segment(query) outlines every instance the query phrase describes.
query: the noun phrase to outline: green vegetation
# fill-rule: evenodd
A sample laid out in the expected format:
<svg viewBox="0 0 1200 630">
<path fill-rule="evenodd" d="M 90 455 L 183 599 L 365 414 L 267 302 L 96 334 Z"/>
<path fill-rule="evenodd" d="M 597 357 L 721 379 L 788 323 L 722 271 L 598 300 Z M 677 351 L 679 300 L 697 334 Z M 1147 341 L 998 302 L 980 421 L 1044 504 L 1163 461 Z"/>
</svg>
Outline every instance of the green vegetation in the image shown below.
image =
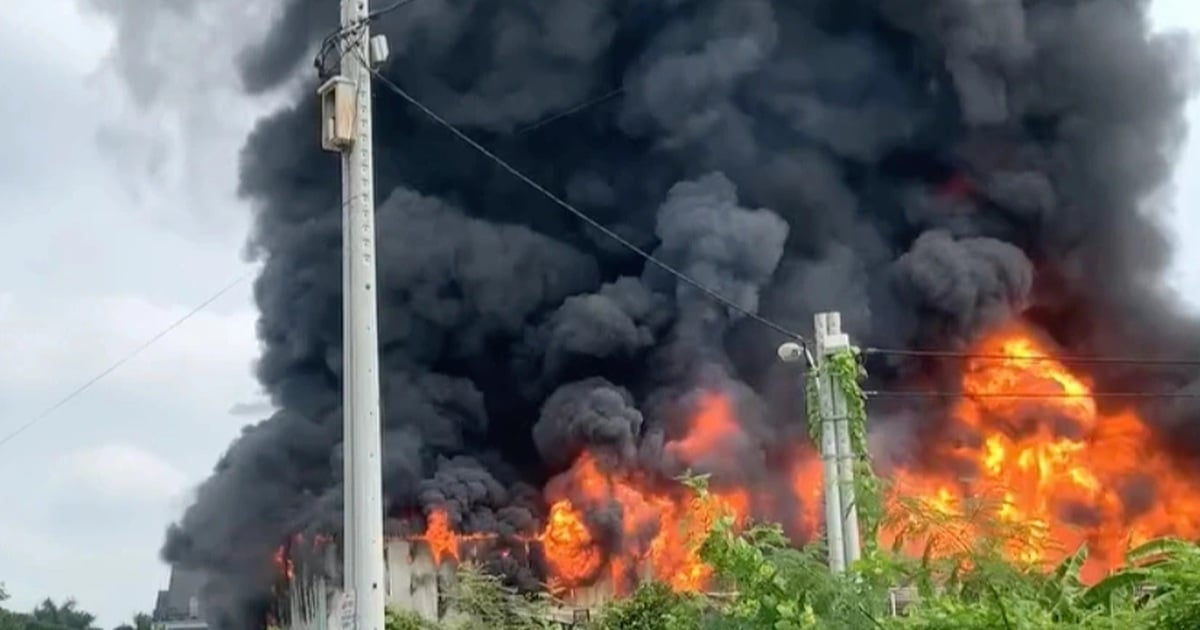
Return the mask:
<svg viewBox="0 0 1200 630">
<path fill-rule="evenodd" d="M 867 417 L 865 399 L 859 383 L 866 375 L 856 350 L 848 350 L 829 357 L 820 365 L 812 368 L 809 376 L 806 380 L 806 398 L 807 418 L 810 436 L 816 446 L 821 444 L 823 427 L 818 390 L 818 383 L 831 376 L 834 385 L 844 397 L 852 451 L 854 455 L 854 478 L 855 501 L 860 523 L 863 541 L 868 549 L 872 549 L 884 515 L 883 497 L 884 485 L 872 468 L 867 447 Z"/>
<path fill-rule="evenodd" d="M 113 630 L 152 630 L 154 625 L 152 616 L 144 613 L 139 613 L 134 615 L 130 622 L 121 625 Z"/>
<path fill-rule="evenodd" d="M 791 550 L 777 527 L 757 526 L 736 534 L 729 519 L 717 524 L 701 555 L 713 565 L 720 580 L 739 594 L 731 603 L 713 605 L 719 617 L 735 619 L 740 628 L 790 628 L 853 629 L 863 628 L 980 629 L 1093 629 L 1158 628 L 1166 630 L 1190 630 L 1200 627 L 1200 547 L 1183 541 L 1159 540 L 1131 551 L 1125 568 L 1089 588 L 1078 577 L 1087 555 L 1084 547 L 1050 571 L 1005 560 L 1005 553 L 1018 539 L 1001 539 L 999 527 L 938 557 L 909 558 L 889 551 L 872 551 L 845 577 L 832 576 L 821 564 L 821 549 Z M 890 615 L 888 590 L 898 584 L 914 586 L 922 598 L 901 616 Z M 962 529 L 945 527 L 947 519 L 941 513 L 909 513 L 907 523 L 924 521 L 930 536 Z M 1019 536 L 1020 532 L 1007 528 L 1008 535 Z"/>
<path fill-rule="evenodd" d="M 978 539 L 942 548 L 942 555 L 913 558 L 882 549 L 871 550 L 846 576 L 835 576 L 828 571 L 819 545 L 795 550 L 777 525 L 757 525 L 738 530 L 729 516 L 716 522 L 700 553 L 714 569 L 714 591 L 729 595 L 680 594 L 661 584 L 644 584 L 631 597 L 610 603 L 591 624 L 598 630 L 916 630 L 1129 630 L 1133 629 L 1200 630 L 1200 546 L 1173 539 L 1159 539 L 1129 552 L 1126 566 L 1095 585 L 1086 586 L 1078 575 L 1088 555 L 1083 547 L 1050 570 L 1008 561 L 1005 553 L 1023 533 L 1017 528 L 995 527 Z M 544 600 L 521 595 L 474 568 L 466 567 L 450 605 L 462 614 L 441 626 L 396 614 L 389 614 L 388 630 L 469 630 L 498 629 L 529 630 L 553 627 L 540 619 L 548 606 Z M 961 529 L 941 513 L 911 505 L 905 517 L 922 536 L 935 537 Z M 898 616 L 890 611 L 889 590 L 896 585 L 912 586 L 921 597 Z M 702 482 L 691 480 L 703 498 L 706 493 Z"/>
<path fill-rule="evenodd" d="M 911 498 L 892 503 L 886 516 L 880 508 L 885 484 L 871 472 L 865 449 L 865 410 L 851 403 L 855 450 L 859 457 L 858 498 L 864 505 L 864 536 L 872 539 L 882 525 L 901 534 L 889 548 L 867 544 L 863 558 L 844 575 L 830 574 L 821 544 L 795 549 L 777 524 L 756 524 L 737 528 L 731 514 L 715 520 L 699 552 L 713 570 L 713 594 L 676 593 L 663 584 L 644 584 L 629 597 L 608 604 L 590 624 L 600 630 L 1200 630 L 1200 545 L 1183 540 L 1159 539 L 1129 551 L 1124 567 L 1095 584 L 1086 585 L 1079 575 L 1089 555 L 1086 547 L 1075 550 L 1056 566 L 1048 567 L 1012 561 L 1026 541 L 1038 538 L 1033 528 L 990 519 L 996 508 L 990 498 L 982 497 L 958 514 L 949 515 Z M 546 597 L 520 593 L 473 566 L 464 565 L 446 604 L 456 613 L 439 625 L 399 611 L 388 611 L 387 630 L 540 630 L 555 627 L 548 619 L 551 606 Z M 0 583 L 0 630 L 92 630 L 94 618 L 69 600 L 60 605 L 48 600 L 25 615 L 5 610 L 6 592 Z M 847 354 L 826 363 L 850 401 L 862 401 L 856 383 L 861 376 L 854 356 Z M 896 585 L 913 589 L 920 597 L 900 614 L 893 614 L 888 594 Z M 704 502 L 713 502 L 703 476 L 682 480 Z M 117 630 L 148 630 L 150 619 L 140 614 Z M 925 554 L 904 554 L 900 549 L 923 543 Z"/>
<path fill-rule="evenodd" d="M 29 613 L 19 613 L 0 608 L 0 630 L 95 630 L 95 616 L 78 608 L 76 601 L 71 598 L 60 604 L 50 599 L 45 599 Z M 0 601 L 7 600 L 6 594 Z"/>
<path fill-rule="evenodd" d="M 51 599 L 45 599 L 29 613 L 14 612 L 4 606 L 9 598 L 4 585 L 0 583 L 0 630 L 98 630 L 94 615 L 79 608 L 75 599 L 68 598 L 60 604 Z M 152 630 L 153 625 L 150 615 L 140 613 L 133 616 L 130 622 L 118 626 L 115 630 Z"/>
<path fill-rule="evenodd" d="M 598 630 L 1127 630 L 1200 630 L 1200 546 L 1190 542 L 1163 538 L 1129 551 L 1124 567 L 1093 586 L 1086 586 L 1079 575 L 1089 555 L 1086 547 L 1074 551 L 1057 566 L 1047 567 L 1011 561 L 1026 542 L 1037 538 L 1034 528 L 995 521 L 995 503 L 983 496 L 956 516 L 908 498 L 883 507 L 885 483 L 872 472 L 866 449 L 866 414 L 859 382 L 863 375 L 857 357 L 848 351 L 828 359 L 821 368 L 846 397 L 856 461 L 855 489 L 864 540 L 864 557 L 844 575 L 832 575 L 824 561 L 826 551 L 818 544 L 796 550 L 777 525 L 759 524 L 737 529 L 731 514 L 717 520 L 701 548 L 701 557 L 714 569 L 713 591 L 728 595 L 680 594 L 661 584 L 643 584 L 631 597 L 610 603 L 591 625 Z M 465 630 L 489 628 L 521 630 L 546 627 L 531 620 L 541 603 L 502 588 L 498 580 L 485 578 L 474 569 L 467 569 L 454 601 L 464 618 L 446 627 Z M 888 595 L 897 585 L 914 589 L 920 598 L 895 615 Z M 821 428 L 814 377 L 809 379 L 810 434 L 819 443 Z M 890 549 L 879 548 L 876 535 L 884 525 L 900 534 Z M 684 479 L 703 501 L 709 500 L 705 478 Z M 915 558 L 900 549 L 922 543 L 926 552 Z M 435 627 L 428 625 L 404 625 L 397 620 L 388 630 Z M 971 540 L 963 539 L 964 531 L 975 532 Z"/>
</svg>

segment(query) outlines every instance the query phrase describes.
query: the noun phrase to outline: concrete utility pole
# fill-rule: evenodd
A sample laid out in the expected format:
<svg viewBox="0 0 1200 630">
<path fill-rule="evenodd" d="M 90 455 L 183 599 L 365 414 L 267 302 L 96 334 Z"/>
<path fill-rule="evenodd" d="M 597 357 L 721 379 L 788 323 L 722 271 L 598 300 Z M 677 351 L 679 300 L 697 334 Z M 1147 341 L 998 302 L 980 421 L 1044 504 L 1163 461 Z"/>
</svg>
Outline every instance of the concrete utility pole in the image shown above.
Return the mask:
<svg viewBox="0 0 1200 630">
<path fill-rule="evenodd" d="M 823 424 L 821 445 L 825 483 L 827 523 L 836 523 L 830 530 L 830 567 L 836 572 L 841 572 L 861 558 L 861 545 L 854 484 L 854 455 L 851 443 L 847 404 L 844 391 L 837 382 L 836 377 L 827 370 L 819 370 L 821 377 L 818 386 L 820 410 Z M 841 332 L 840 313 L 817 313 L 814 318 L 816 357 L 819 366 L 823 366 L 834 355 L 850 349 L 849 337 Z M 835 545 L 834 535 L 841 539 Z"/>
<path fill-rule="evenodd" d="M 841 333 L 840 313 L 821 313 L 814 316 L 816 356 L 809 355 L 804 347 L 794 341 L 779 346 L 778 354 L 783 361 L 791 363 L 806 360 L 815 372 L 824 374 L 815 384 L 818 397 L 819 413 L 822 420 L 820 449 L 823 466 L 823 494 L 825 505 L 825 521 L 830 570 L 836 573 L 843 573 L 847 567 L 861 557 L 860 538 L 854 487 L 854 454 L 851 446 L 849 421 L 845 395 L 832 374 L 820 369 L 831 356 L 850 348 L 848 337 Z"/>
<path fill-rule="evenodd" d="M 385 582 L 382 499 L 380 385 L 377 323 L 375 223 L 374 215 L 371 65 L 387 45 L 370 41 L 368 0 L 341 0 L 341 16 L 337 50 L 340 55 L 340 74 L 328 77 L 318 90 L 321 100 L 321 136 L 323 149 L 342 153 L 343 210 L 343 267 L 344 369 L 343 373 L 344 427 L 344 576 L 342 607 L 345 625 L 356 630 L 384 630 Z"/>
</svg>

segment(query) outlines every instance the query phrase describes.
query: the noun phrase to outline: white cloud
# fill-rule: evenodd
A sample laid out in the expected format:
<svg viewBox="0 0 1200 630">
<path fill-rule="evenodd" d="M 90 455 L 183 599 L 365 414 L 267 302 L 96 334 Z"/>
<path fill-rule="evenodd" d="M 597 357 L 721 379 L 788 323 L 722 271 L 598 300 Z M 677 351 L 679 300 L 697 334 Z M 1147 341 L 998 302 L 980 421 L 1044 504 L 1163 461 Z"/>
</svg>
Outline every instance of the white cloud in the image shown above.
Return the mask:
<svg viewBox="0 0 1200 630">
<path fill-rule="evenodd" d="M 110 23 L 78 13 L 75 0 L 0 2 L 0 75 L 26 77 L 14 98 L 0 98 L 0 113 L 23 122 L 5 137 L 12 151 L 0 156 L 0 219 L 0 391 L 0 437 L 25 424 L 34 414 L 137 348 L 245 269 L 238 256 L 250 214 L 233 195 L 238 148 L 256 112 L 233 99 L 237 77 L 210 72 L 193 82 L 186 54 L 200 61 L 214 58 L 211 49 L 160 33 L 146 44 L 165 64 L 169 84 L 153 111 L 136 111 L 102 63 L 114 41 Z M 149 610 L 167 575 L 158 553 L 167 523 L 180 514 L 193 489 L 246 420 L 228 414 L 233 402 L 254 400 L 260 391 L 249 369 L 258 349 L 254 333 L 255 312 L 247 282 L 229 293 L 0 449 L 0 577 L 14 595 L 12 607 L 28 609 L 44 597 L 78 596 L 81 607 L 100 616 L 99 625 L 113 627 L 135 610 Z M 105 124 L 135 131 L 127 152 L 105 150 L 94 141 Z M 141 0 L 143 8 L 158 9 L 161 0 Z M 149 164 L 162 162 L 158 176 L 147 175 Z M 226 82 L 216 93 L 205 93 L 215 80 Z"/>
<path fill-rule="evenodd" d="M 80 73 L 89 71 L 97 66 L 97 58 L 112 43 L 112 29 L 96 21 L 87 19 L 79 13 L 71 0 L 41 0 L 36 2 L 14 4 L 10 9 L 5 10 L 0 23 L 0 37 L 17 47 L 27 50 L 41 62 Z"/>
<path fill-rule="evenodd" d="M 19 511 L 0 517 L 0 540 L 4 540 L 4 552 L 0 553 L 0 557 L 9 562 L 34 566 L 38 563 L 55 563 L 69 559 L 70 550 L 64 545 L 58 543 L 50 536 L 45 535 L 35 529 L 29 528 L 22 522 L 25 515 Z M 0 581 L 7 581 L 9 586 L 13 586 L 12 579 L 17 576 L 0 576 Z"/>
<path fill-rule="evenodd" d="M 133 444 L 112 442 L 70 453 L 62 460 L 67 476 L 67 480 L 85 492 L 92 493 L 101 499 L 129 503 L 152 503 L 170 505 L 188 489 L 189 481 L 186 474 L 161 457 Z"/>
<path fill-rule="evenodd" d="M 94 133 L 101 150 L 112 158 L 107 171 L 144 208 L 165 200 L 173 201 L 168 219 L 194 238 L 223 238 L 244 232 L 246 215 L 235 205 L 222 203 L 235 192 L 237 181 L 237 152 L 255 120 L 283 102 L 280 93 L 255 97 L 244 94 L 235 59 L 246 42 L 257 41 L 280 8 L 273 3 L 257 3 L 238 0 L 213 0 L 203 3 L 182 4 L 150 0 L 75 0 L 85 11 L 79 18 L 118 33 L 94 58 L 103 56 L 96 78 L 99 89 L 106 97 L 106 111 Z M 158 210 L 144 217 L 150 221 L 163 221 L 163 212 Z"/>
<path fill-rule="evenodd" d="M 1188 139 L 1176 165 L 1172 190 L 1175 208 L 1171 220 L 1177 243 L 1175 258 L 1170 280 L 1180 294 L 1193 308 L 1200 309 L 1200 236 L 1197 229 L 1200 224 L 1200 142 L 1196 141 L 1200 125 L 1200 102 L 1194 98 L 1187 109 L 1189 126 Z M 1194 0 L 1157 0 L 1152 6 L 1150 14 L 1156 28 L 1163 30 L 1188 30 L 1196 37 L 1200 37 L 1200 4 Z M 1197 68 L 1194 60 L 1193 71 Z"/>
<path fill-rule="evenodd" d="M 250 359 L 258 354 L 258 342 L 255 336 L 256 313 L 246 308 L 230 313 L 220 313 L 204 310 L 193 315 L 176 330 L 185 334 L 168 334 L 144 353 L 145 360 L 131 365 L 120 380 L 138 385 L 178 384 L 179 379 L 194 374 L 199 378 L 232 371 L 243 378 L 249 374 Z M 190 313 L 192 306 L 156 304 L 145 296 L 133 295 L 118 295 L 97 300 L 98 323 L 105 328 L 113 342 L 128 345 L 144 342 L 148 335 L 163 329 Z"/>
<path fill-rule="evenodd" d="M 5 387 L 43 390 L 66 383 L 80 383 L 117 362 L 188 313 L 195 305 L 162 304 L 147 296 L 128 293 L 103 296 L 59 299 L 28 293 L 8 295 L 7 308 L 0 310 L 3 324 L 0 335 L 0 381 Z M 181 396 L 213 396 L 215 387 L 220 393 L 238 398 L 246 396 L 252 358 L 258 354 L 258 344 L 254 332 L 255 313 L 247 306 L 230 313 L 201 310 L 105 379 L 105 387 L 166 389 Z M 237 382 L 237 391 L 230 391 L 226 385 Z"/>
</svg>

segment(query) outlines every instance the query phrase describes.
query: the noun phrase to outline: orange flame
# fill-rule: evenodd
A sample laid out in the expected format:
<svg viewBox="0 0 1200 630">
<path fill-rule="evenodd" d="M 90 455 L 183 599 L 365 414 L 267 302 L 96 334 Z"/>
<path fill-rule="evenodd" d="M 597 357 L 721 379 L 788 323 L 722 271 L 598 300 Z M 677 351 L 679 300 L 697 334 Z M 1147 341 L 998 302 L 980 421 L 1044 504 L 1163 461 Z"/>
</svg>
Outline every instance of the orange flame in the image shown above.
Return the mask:
<svg viewBox="0 0 1200 630">
<path fill-rule="evenodd" d="M 1000 523 L 1022 524 L 1033 529 L 1027 540 L 1014 541 L 1009 552 L 1016 559 L 1031 562 L 1054 562 L 1086 542 L 1091 556 L 1082 576 L 1092 582 L 1120 564 L 1126 548 L 1165 534 L 1200 539 L 1200 492 L 1154 442 L 1148 428 L 1133 410 L 1101 410 L 1087 381 L 1053 358 L 1048 346 L 1023 327 L 1015 326 L 985 338 L 974 351 L 981 355 L 1003 355 L 1004 359 L 985 357 L 969 360 L 961 380 L 966 396 L 955 405 L 951 430 L 964 436 L 956 442 L 945 440 L 934 443 L 931 461 L 958 462 L 971 472 L 965 479 L 946 471 L 900 470 L 893 476 L 897 494 L 920 497 L 928 505 L 947 514 L 966 514 L 969 498 L 995 494 L 998 500 L 992 511 Z M 885 533 L 885 543 L 900 534 L 903 522 Z M 964 540 L 972 540 L 977 531 L 958 532 Z M 1129 500 L 1140 492 L 1145 501 Z"/>
<path fill-rule="evenodd" d="M 497 535 L 482 533 L 471 533 L 467 534 L 455 532 L 452 526 L 449 514 L 443 507 L 433 507 L 426 517 L 426 529 L 422 534 L 408 537 L 408 540 L 426 542 L 436 564 L 441 564 L 448 559 L 457 562 L 461 560 L 461 552 L 464 545 L 473 542 L 496 539 Z"/>
<path fill-rule="evenodd" d="M 538 538 L 542 544 L 546 560 L 552 573 L 552 579 L 563 585 L 579 584 L 593 577 L 603 564 L 602 551 L 593 537 L 581 513 L 576 510 L 570 500 L 564 499 L 554 503 L 551 508 L 544 531 Z"/>
<path fill-rule="evenodd" d="M 654 483 L 637 472 L 610 470 L 593 453 L 585 452 L 549 486 L 550 511 L 540 532 L 514 537 L 513 541 L 539 545 L 545 560 L 548 586 L 559 593 L 607 578 L 618 593 L 628 592 L 645 577 L 651 577 L 680 591 L 696 591 L 708 585 L 712 571 L 699 559 L 699 549 L 715 520 L 725 513 L 733 516 L 736 523 L 743 523 L 755 506 L 769 505 L 776 499 L 718 481 L 704 501 L 679 484 Z M 702 396 L 683 438 L 667 443 L 666 450 L 687 465 L 703 460 L 736 470 L 742 462 L 722 458 L 731 442 L 740 439 L 741 429 L 728 396 L 717 392 Z M 425 532 L 407 539 L 426 542 L 437 564 L 449 559 L 459 560 L 465 542 L 498 539 L 495 534 L 466 534 L 455 532 L 447 510 L 435 506 L 427 515 Z M 816 516 L 813 488 L 819 493 L 819 476 L 813 478 L 811 462 L 801 458 L 795 466 L 797 494 L 805 508 L 792 529 L 809 534 L 815 530 Z M 586 516 L 594 508 L 616 516 L 614 531 L 601 533 Z"/>
<path fill-rule="evenodd" d="M 1086 542 L 1092 552 L 1083 577 L 1091 582 L 1120 563 L 1126 547 L 1164 534 L 1200 539 L 1200 492 L 1154 442 L 1151 432 L 1133 410 L 1101 410 L 1086 379 L 1069 371 L 1029 330 L 1019 326 L 1000 331 L 982 341 L 973 353 L 990 356 L 969 361 L 962 376 L 963 399 L 954 404 L 949 424 L 923 457 L 938 467 L 901 469 L 892 474 L 897 495 L 914 497 L 947 514 L 966 514 L 972 499 L 997 492 L 1000 500 L 991 515 L 1001 522 L 1026 525 L 1033 533 L 1012 544 L 1012 557 L 1029 562 L 1052 562 Z M 751 514 L 779 515 L 775 497 L 717 480 L 710 501 L 703 501 L 685 489 L 654 484 L 636 472 L 610 469 L 595 454 L 584 452 L 559 480 L 543 530 L 527 540 L 541 544 L 552 586 L 568 590 L 594 581 L 607 574 L 620 593 L 646 574 L 682 592 L 707 587 L 712 572 L 699 558 L 699 547 L 714 520 L 724 511 L 741 523 Z M 736 469 L 741 462 L 725 460 L 742 431 L 727 395 L 705 395 L 684 436 L 668 444 L 666 450 L 687 464 L 703 460 Z M 794 457 L 786 464 L 790 494 L 800 507 L 789 517 L 798 542 L 814 534 L 820 525 L 821 463 L 811 446 L 793 447 Z M 444 512 L 432 512 L 425 536 L 439 555 L 457 556 L 457 544 L 467 537 L 452 532 Z M 586 515 L 595 508 L 615 515 L 615 531 L 601 535 Z M 983 532 L 967 521 L 955 535 L 967 544 Z M 906 523 L 898 523 L 883 532 L 883 543 L 888 546 L 901 534 Z M 907 541 L 910 552 L 924 552 L 924 541 Z M 946 551 L 947 537 L 933 551 Z"/>
<path fill-rule="evenodd" d="M 546 527 L 540 536 L 551 574 L 551 583 L 560 588 L 571 588 L 596 579 L 606 562 L 614 587 L 620 592 L 627 591 L 640 576 L 630 574 L 647 571 L 656 579 L 680 591 L 698 591 L 708 583 L 712 571 L 699 559 L 699 549 L 713 522 L 724 511 L 741 520 L 749 513 L 751 498 L 747 491 L 737 488 L 715 488 L 709 501 L 703 501 L 682 487 L 654 488 L 644 479 L 623 471 L 605 471 L 594 455 L 584 452 L 560 480 L 572 489 L 572 495 L 592 506 L 619 509 L 620 539 L 606 558 L 578 507 L 565 498 L 554 501 Z M 722 443 L 740 432 L 727 397 L 711 393 L 702 399 L 699 412 L 693 419 L 686 436 L 667 446 L 685 461 L 692 461 L 713 453 L 720 453 Z"/>
<path fill-rule="evenodd" d="M 279 546 L 272 555 L 272 563 L 278 576 L 290 583 L 295 577 L 295 563 L 292 558 L 292 550 L 308 542 L 314 548 L 321 547 L 331 541 L 331 537 L 319 534 L 312 537 L 312 541 L 307 541 L 304 535 L 300 533 L 293 534 L 288 542 Z"/>
<path fill-rule="evenodd" d="M 423 538 L 427 541 L 435 560 L 439 565 L 447 555 L 455 560 L 459 560 L 459 542 L 458 537 L 451 529 L 448 513 L 444 509 L 434 508 L 427 517 L 427 527 Z"/>
<path fill-rule="evenodd" d="M 282 577 L 289 583 L 295 578 L 295 571 L 294 564 L 287 552 L 286 547 L 282 545 L 277 548 L 272 557 L 272 561 L 278 575 Z"/>
<path fill-rule="evenodd" d="M 819 456 L 814 447 L 806 445 L 798 450 L 792 461 L 789 481 L 791 492 L 801 507 L 793 524 L 794 529 L 807 539 L 815 537 L 822 523 L 822 464 Z"/>
<path fill-rule="evenodd" d="M 1000 499 L 991 515 L 1001 522 L 1031 526 L 1033 533 L 1011 547 L 1012 557 L 1031 562 L 1054 562 L 1085 542 L 1092 551 L 1083 576 L 1091 582 L 1119 564 L 1126 547 L 1165 534 L 1200 540 L 1200 491 L 1156 443 L 1150 431 L 1133 410 L 1101 410 L 1086 379 L 1069 371 L 1030 330 L 1016 325 L 985 338 L 972 352 L 990 357 L 969 360 L 962 376 L 963 399 L 956 402 L 942 435 L 932 441 L 923 459 L 936 467 L 893 470 L 893 514 L 899 514 L 895 496 L 914 497 L 947 514 L 966 514 L 973 499 L 997 492 Z M 618 469 L 586 451 L 547 488 L 551 506 L 542 530 L 517 540 L 541 547 L 551 588 L 566 591 L 607 578 L 619 594 L 647 575 L 681 592 L 707 588 L 713 572 L 699 559 L 699 548 L 714 521 L 725 513 L 741 524 L 752 514 L 784 522 L 798 544 L 815 535 L 821 524 L 821 461 L 811 444 L 781 444 L 794 455 L 773 470 L 782 471 L 778 497 L 761 488 L 739 487 L 717 477 L 706 502 L 681 486 L 654 482 L 637 472 Z M 665 450 L 688 466 L 704 460 L 731 471 L 743 468 L 730 447 L 744 437 L 730 398 L 718 392 L 703 396 L 684 436 L 667 444 Z M 426 541 L 436 561 L 459 560 L 465 542 L 496 539 L 496 535 L 455 533 L 447 510 L 436 507 L 428 512 L 426 532 L 409 539 Z M 967 522 L 953 535 L 968 544 L 981 534 L 980 527 Z M 611 531 L 601 531 L 588 517 L 595 509 L 614 519 Z M 902 521 L 883 531 L 881 543 L 891 545 L 906 529 Z M 274 561 L 290 580 L 295 569 L 282 546 Z M 905 548 L 914 553 L 924 553 L 924 541 L 908 540 Z M 946 553 L 947 536 L 933 550 Z"/>
</svg>

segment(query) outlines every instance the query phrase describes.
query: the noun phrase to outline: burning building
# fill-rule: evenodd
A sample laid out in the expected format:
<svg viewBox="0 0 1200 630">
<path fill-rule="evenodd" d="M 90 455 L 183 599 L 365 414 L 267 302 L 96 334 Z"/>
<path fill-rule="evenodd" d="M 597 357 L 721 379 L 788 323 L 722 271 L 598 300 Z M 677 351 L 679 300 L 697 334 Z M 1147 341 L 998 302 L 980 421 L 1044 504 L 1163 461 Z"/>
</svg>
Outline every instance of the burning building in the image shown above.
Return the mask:
<svg viewBox="0 0 1200 630">
<path fill-rule="evenodd" d="M 840 310 L 846 329 L 862 347 L 948 351 L 915 356 L 886 351 L 867 355 L 872 390 L 940 392 L 872 400 L 872 447 L 882 469 L 910 491 L 953 511 L 987 486 L 1005 487 L 1005 518 L 1043 522 L 1046 540 L 1020 553 L 1054 556 L 1053 544 L 1095 543 L 1098 572 L 1126 541 L 1164 533 L 1197 535 L 1197 408 L 1184 398 L 1112 397 L 1104 392 L 1192 392 L 1198 385 L 1195 365 L 1070 361 L 1075 355 L 1200 356 L 1200 328 L 1162 283 L 1172 247 L 1152 195 L 1166 182 L 1188 92 L 1181 38 L 1150 33 L 1143 0 L 667 0 L 424 0 L 382 15 L 375 24 L 395 48 L 386 74 L 480 142 L 617 233 L 745 309 L 801 332 L 817 311 Z M 555 207 L 384 89 L 376 105 L 380 330 L 387 528 L 397 539 L 471 537 L 481 561 L 525 588 L 580 588 L 606 580 L 618 587 L 648 573 L 687 589 L 705 581 L 690 535 L 705 523 L 674 478 L 686 469 L 711 474 L 714 493 L 739 516 L 780 521 L 799 544 L 818 530 L 817 481 L 796 374 L 775 361 L 776 333 L 729 310 Z M 292 104 L 259 122 L 242 151 L 241 192 L 256 208 L 250 253 L 264 265 L 255 287 L 263 352 L 256 373 L 279 410 L 243 432 L 199 489 L 195 503 L 166 535 L 165 559 L 205 575 L 205 609 L 213 628 L 242 630 L 260 625 L 271 603 L 277 545 L 295 535 L 337 535 L 342 525 L 340 185 L 336 161 L 317 144 L 317 101 L 306 83 Z M 288 0 L 268 37 L 242 54 L 244 84 L 253 92 L 288 85 L 336 21 L 336 2 Z"/>
<path fill-rule="evenodd" d="M 204 621 L 203 612 L 200 602 L 200 592 L 205 576 L 197 572 L 172 568 L 167 589 L 158 591 L 152 617 L 155 627 L 165 630 L 207 630 L 208 626 Z"/>
<path fill-rule="evenodd" d="M 454 593 L 460 578 L 458 571 L 462 562 L 470 562 L 489 553 L 478 537 L 458 537 L 452 553 L 428 538 L 417 540 L 394 537 L 387 541 L 383 550 L 385 567 L 384 599 L 389 608 L 410 612 L 429 621 L 453 621 L 460 612 L 455 609 Z M 288 559 L 280 563 L 280 580 L 273 607 L 268 617 L 272 625 L 295 630 L 321 630 L 340 626 L 339 615 L 343 599 L 340 559 L 335 544 L 330 541 L 315 547 L 288 547 Z M 617 594 L 610 580 L 598 580 L 591 584 L 559 592 L 542 613 L 545 619 L 571 628 L 591 619 L 601 606 Z M 300 560 L 294 559 L 289 554 L 299 552 Z"/>
</svg>

